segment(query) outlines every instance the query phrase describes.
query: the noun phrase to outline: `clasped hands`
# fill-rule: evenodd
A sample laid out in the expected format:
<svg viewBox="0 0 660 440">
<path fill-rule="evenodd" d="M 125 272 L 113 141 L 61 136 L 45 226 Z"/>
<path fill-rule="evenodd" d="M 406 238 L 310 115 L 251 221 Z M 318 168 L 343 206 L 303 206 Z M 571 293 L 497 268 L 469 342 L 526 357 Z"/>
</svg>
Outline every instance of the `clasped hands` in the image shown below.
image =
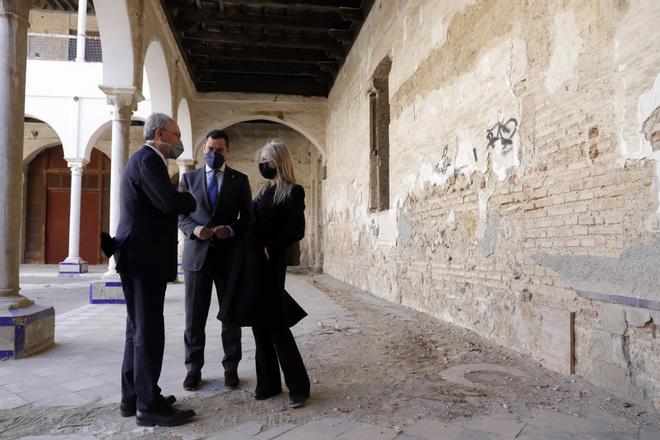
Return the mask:
<svg viewBox="0 0 660 440">
<path fill-rule="evenodd" d="M 214 236 L 220 239 L 225 239 L 231 237 L 231 229 L 227 226 L 222 225 L 211 228 L 205 226 L 201 226 L 197 227 L 194 233 L 201 240 L 208 240 Z"/>
</svg>

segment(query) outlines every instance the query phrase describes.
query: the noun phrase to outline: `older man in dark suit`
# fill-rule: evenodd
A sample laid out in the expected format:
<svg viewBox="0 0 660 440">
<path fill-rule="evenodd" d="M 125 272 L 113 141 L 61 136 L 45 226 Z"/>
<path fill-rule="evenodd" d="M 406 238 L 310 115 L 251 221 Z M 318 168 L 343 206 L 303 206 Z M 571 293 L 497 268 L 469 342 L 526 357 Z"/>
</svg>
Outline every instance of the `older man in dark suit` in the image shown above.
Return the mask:
<svg viewBox="0 0 660 440">
<path fill-rule="evenodd" d="M 224 131 L 213 130 L 207 134 L 204 150 L 205 165 L 182 176 L 181 186 L 194 195 L 198 202 L 195 212 L 179 215 L 179 227 L 186 236 L 182 265 L 185 279 L 185 291 L 186 325 L 184 337 L 185 347 L 185 361 L 187 373 L 182 386 L 187 390 L 196 390 L 201 381 L 201 369 L 204 364 L 205 330 L 211 299 L 212 286 L 215 285 L 219 305 L 222 299 L 233 258 L 233 238 L 241 234 L 248 224 L 250 216 L 251 192 L 247 176 L 227 166 L 225 161 L 229 153 L 229 137 Z M 225 387 L 236 388 L 239 383 L 237 368 L 242 355 L 240 326 L 223 323 L 221 332 L 224 355 L 223 360 Z"/>
<path fill-rule="evenodd" d="M 120 408 L 122 416 L 136 415 L 137 424 L 143 426 L 173 426 L 188 422 L 196 414 L 191 410 L 181 410 L 173 408 L 174 396 L 162 397 L 158 382 L 162 366 L 165 336 L 163 310 L 167 282 L 175 280 L 177 271 L 177 215 L 193 212 L 197 203 L 191 194 L 176 191 L 171 184 L 166 165 L 166 158 L 176 158 L 183 150 L 180 138 L 180 131 L 175 121 L 165 114 L 154 113 L 147 119 L 144 129 L 145 145 L 128 160 L 121 182 L 120 193 L 120 216 L 117 234 L 111 244 L 121 279 L 127 307 L 126 336 L 122 375 L 122 399 Z"/>
</svg>

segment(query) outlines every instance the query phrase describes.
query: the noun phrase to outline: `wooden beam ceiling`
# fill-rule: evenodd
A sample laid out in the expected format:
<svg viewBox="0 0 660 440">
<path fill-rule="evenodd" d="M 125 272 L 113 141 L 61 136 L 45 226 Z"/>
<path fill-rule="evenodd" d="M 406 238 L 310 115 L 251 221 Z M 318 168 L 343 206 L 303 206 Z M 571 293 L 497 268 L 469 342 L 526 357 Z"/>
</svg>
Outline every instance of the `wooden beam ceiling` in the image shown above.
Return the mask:
<svg viewBox="0 0 660 440">
<path fill-rule="evenodd" d="M 322 96 L 327 96 L 341 67 L 373 4 L 373 0 L 161 0 L 162 4 L 196 86 L 200 92 L 219 91 L 262 92 Z"/>
</svg>

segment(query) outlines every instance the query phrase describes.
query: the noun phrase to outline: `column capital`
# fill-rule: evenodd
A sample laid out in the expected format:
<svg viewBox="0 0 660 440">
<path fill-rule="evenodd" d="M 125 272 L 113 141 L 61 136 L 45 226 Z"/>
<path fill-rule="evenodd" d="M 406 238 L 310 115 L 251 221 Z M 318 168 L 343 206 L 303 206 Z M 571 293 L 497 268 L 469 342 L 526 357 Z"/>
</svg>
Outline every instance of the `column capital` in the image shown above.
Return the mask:
<svg viewBox="0 0 660 440">
<path fill-rule="evenodd" d="M 64 158 L 67 162 L 67 164 L 70 169 L 72 174 L 77 175 L 82 175 L 82 172 L 84 168 L 88 162 L 88 160 L 84 159 L 74 159 Z"/>
<path fill-rule="evenodd" d="M 99 87 L 102 92 L 106 94 L 108 104 L 112 105 L 116 108 L 128 107 L 129 109 L 133 110 L 137 109 L 138 102 L 143 101 L 144 97 L 136 87 L 117 87 L 100 85 Z"/>
</svg>

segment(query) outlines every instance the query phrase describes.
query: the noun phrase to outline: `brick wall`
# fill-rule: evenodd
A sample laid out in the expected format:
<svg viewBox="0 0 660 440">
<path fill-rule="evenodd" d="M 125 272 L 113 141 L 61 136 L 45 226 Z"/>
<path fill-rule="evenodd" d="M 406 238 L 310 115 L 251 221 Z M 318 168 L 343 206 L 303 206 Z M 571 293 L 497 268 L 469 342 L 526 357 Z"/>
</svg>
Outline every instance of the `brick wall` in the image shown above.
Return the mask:
<svg viewBox="0 0 660 440">
<path fill-rule="evenodd" d="M 329 273 L 379 295 L 471 329 L 499 343 L 531 355 L 558 371 L 569 372 L 568 345 L 554 346 L 550 337 L 567 335 L 570 313 L 575 313 L 575 371 L 599 385 L 660 404 L 660 374 L 653 366 L 660 357 L 655 335 L 655 323 L 660 322 L 660 286 L 654 275 L 660 265 L 657 216 L 656 154 L 640 134 L 643 123 L 660 103 L 660 34 L 649 22 L 660 19 L 660 7 L 653 0 L 588 2 L 456 1 L 446 8 L 434 1 L 377 1 L 328 99 L 328 178 L 325 184 L 324 269 Z M 367 87 L 374 68 L 387 55 L 393 59 L 390 80 L 390 210 L 369 214 L 369 121 Z M 489 145 L 487 130 L 509 120 L 510 145 L 501 140 Z"/>
</svg>

